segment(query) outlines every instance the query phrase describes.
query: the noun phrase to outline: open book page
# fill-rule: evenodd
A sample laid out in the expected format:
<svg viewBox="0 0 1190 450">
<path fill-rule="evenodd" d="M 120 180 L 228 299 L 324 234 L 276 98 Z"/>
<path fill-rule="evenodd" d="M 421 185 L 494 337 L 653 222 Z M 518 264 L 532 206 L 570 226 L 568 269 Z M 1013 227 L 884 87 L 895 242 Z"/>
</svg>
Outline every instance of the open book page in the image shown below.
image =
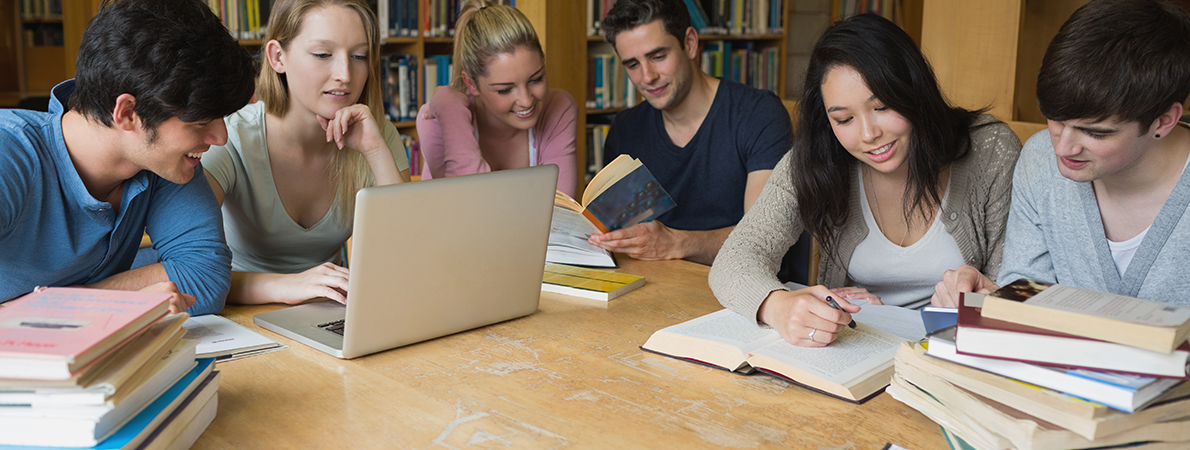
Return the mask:
<svg viewBox="0 0 1190 450">
<path fill-rule="evenodd" d="M 587 205 L 609 187 L 641 165 L 640 161 L 633 158 L 626 154 L 621 154 L 608 164 L 593 177 L 584 191 L 582 202 L 583 205 Z"/>
<path fill-rule="evenodd" d="M 546 262 L 595 267 L 615 267 L 615 262 L 608 251 L 590 244 L 586 239 L 591 235 L 599 232 L 591 222 L 580 213 L 555 204 L 551 225 L 549 241 L 546 258 Z"/>
<path fill-rule="evenodd" d="M 645 344 L 642 348 L 661 353 L 696 360 L 733 370 L 739 369 L 744 363 L 744 355 L 773 342 L 782 340 L 776 331 L 759 327 L 746 318 L 732 311 L 724 309 L 698 318 L 659 330 Z"/>
<path fill-rule="evenodd" d="M 892 365 L 897 349 L 904 340 L 899 337 L 861 323 L 854 329 L 844 327 L 835 340 L 829 346 L 818 348 L 799 347 L 780 340 L 752 352 L 753 355 L 762 355 L 788 366 L 784 368 L 758 364 L 754 365 L 772 370 L 800 382 L 822 390 L 830 391 L 827 387 L 815 385 L 814 380 L 800 379 L 796 373 L 791 373 L 787 369 L 792 368 L 818 378 L 844 386 L 870 378 L 872 374 L 879 372 Z M 889 380 L 879 380 L 881 388 Z M 755 360 L 750 354 L 749 360 Z"/>
<path fill-rule="evenodd" d="M 919 311 L 911 309 L 888 305 L 872 305 L 860 300 L 847 300 L 861 307 L 861 311 L 851 315 L 855 321 L 866 324 L 911 341 L 917 341 L 923 339 L 926 333 Z M 807 288 L 807 286 L 793 282 L 788 282 L 783 285 L 791 291 Z"/>
<path fill-rule="evenodd" d="M 874 327 L 910 341 L 917 341 L 923 339 L 926 333 L 920 312 L 912 309 L 888 305 L 875 305 L 860 301 L 851 301 L 861 307 L 861 311 L 852 315 L 854 320 Z"/>
<path fill-rule="evenodd" d="M 288 349 L 285 345 L 223 317 L 214 314 L 192 317 L 182 326 L 187 330 L 185 338 L 198 340 L 197 353 L 198 358 L 215 358 L 219 361 L 232 360 L 278 350 Z"/>
</svg>

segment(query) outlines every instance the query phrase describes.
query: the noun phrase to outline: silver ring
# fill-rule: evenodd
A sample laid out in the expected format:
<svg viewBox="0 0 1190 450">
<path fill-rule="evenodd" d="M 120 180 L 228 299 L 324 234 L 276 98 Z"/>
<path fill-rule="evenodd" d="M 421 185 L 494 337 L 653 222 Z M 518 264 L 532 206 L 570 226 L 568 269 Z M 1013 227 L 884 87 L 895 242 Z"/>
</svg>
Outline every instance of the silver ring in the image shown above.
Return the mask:
<svg viewBox="0 0 1190 450">
<path fill-rule="evenodd" d="M 813 328 L 812 328 L 810 333 L 809 334 L 808 338 L 813 341 L 815 333 L 816 333 L 817 329 Z"/>
</svg>

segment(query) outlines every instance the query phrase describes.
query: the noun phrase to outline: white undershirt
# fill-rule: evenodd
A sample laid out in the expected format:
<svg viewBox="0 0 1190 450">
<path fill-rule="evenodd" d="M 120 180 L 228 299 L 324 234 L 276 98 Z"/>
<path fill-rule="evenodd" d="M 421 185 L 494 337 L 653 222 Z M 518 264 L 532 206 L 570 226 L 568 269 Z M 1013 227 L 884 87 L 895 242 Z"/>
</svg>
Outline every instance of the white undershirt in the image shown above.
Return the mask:
<svg viewBox="0 0 1190 450">
<path fill-rule="evenodd" d="M 1107 239 L 1110 252 L 1120 277 L 1122 278 L 1136 253 L 1152 225 L 1152 224 L 1136 236 L 1125 241 L 1117 242 Z M 1183 168 L 1183 173 L 1188 165 L 1190 167 L 1190 158 L 1188 158 Z"/>
<path fill-rule="evenodd" d="M 882 302 L 889 305 L 916 307 L 925 305 L 933 293 L 935 285 L 945 271 L 957 268 L 965 262 L 955 240 L 946 230 L 940 219 L 941 214 L 935 214 L 935 218 L 927 232 L 920 240 L 904 248 L 891 241 L 880 231 L 863 190 L 862 169 L 856 171 L 861 190 L 861 203 L 864 220 L 869 230 L 867 237 L 856 246 L 849 265 L 849 275 L 857 287 L 863 287 L 881 298 Z M 945 208 L 949 190 L 949 182 L 940 209 Z"/>
</svg>

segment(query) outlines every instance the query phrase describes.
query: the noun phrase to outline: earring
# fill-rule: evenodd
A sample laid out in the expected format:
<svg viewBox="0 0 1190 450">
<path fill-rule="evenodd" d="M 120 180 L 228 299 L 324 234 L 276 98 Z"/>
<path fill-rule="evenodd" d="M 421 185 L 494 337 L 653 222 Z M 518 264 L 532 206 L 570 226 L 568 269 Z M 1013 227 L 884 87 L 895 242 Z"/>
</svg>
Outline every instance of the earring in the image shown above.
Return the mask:
<svg viewBox="0 0 1190 450">
<path fill-rule="evenodd" d="M 1156 134 L 1155 137 L 1156 138 L 1158 139 L 1161 138 L 1161 134 Z"/>
</svg>

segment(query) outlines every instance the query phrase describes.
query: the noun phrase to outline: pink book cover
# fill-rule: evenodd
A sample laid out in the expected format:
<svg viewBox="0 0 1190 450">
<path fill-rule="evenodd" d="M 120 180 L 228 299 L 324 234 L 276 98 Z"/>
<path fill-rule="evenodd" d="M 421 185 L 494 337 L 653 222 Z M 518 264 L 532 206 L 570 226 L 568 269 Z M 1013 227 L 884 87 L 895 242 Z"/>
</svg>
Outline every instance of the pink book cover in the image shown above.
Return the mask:
<svg viewBox="0 0 1190 450">
<path fill-rule="evenodd" d="M 0 304 L 0 357 L 61 360 L 70 364 L 77 364 L 75 370 L 141 330 L 167 312 L 169 294 L 80 288 L 46 288 Z"/>
</svg>

